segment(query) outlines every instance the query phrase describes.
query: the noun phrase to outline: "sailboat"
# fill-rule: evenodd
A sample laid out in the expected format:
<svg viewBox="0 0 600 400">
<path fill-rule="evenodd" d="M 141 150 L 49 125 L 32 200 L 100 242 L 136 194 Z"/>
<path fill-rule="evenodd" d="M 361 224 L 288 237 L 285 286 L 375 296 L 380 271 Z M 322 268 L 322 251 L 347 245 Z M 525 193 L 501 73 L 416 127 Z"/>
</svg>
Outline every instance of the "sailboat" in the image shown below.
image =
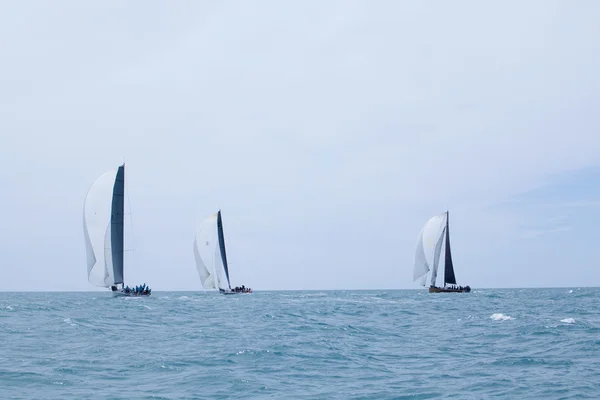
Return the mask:
<svg viewBox="0 0 600 400">
<path fill-rule="evenodd" d="M 218 289 L 221 294 L 252 293 L 251 289 L 244 286 L 232 289 L 230 282 L 229 269 L 224 238 L 221 209 L 217 213 L 213 214 L 204 220 L 196 235 L 194 242 L 194 255 L 197 269 L 200 277 L 201 283 L 204 289 Z"/>
<path fill-rule="evenodd" d="M 444 213 L 433 217 L 429 219 L 419 234 L 417 246 L 415 255 L 413 277 L 414 281 L 419 280 L 422 286 L 426 285 L 428 273 L 431 271 L 429 293 L 452 292 L 470 292 L 470 287 L 457 286 L 452 259 L 450 246 L 449 225 L 449 211 Z M 444 272 L 443 277 L 443 287 L 436 286 L 436 282 L 438 274 L 438 269 L 442 247 L 445 240 Z"/>
<path fill-rule="evenodd" d="M 100 287 L 110 288 L 115 295 L 132 296 L 150 295 L 151 290 L 144 285 L 131 289 L 124 285 L 124 246 L 125 232 L 124 227 L 125 177 L 125 164 L 111 170 L 99 176 L 89 189 L 84 202 L 83 219 L 83 224 L 87 258 L 87 269 L 89 282 Z M 117 285 L 121 285 L 120 290 Z"/>
</svg>

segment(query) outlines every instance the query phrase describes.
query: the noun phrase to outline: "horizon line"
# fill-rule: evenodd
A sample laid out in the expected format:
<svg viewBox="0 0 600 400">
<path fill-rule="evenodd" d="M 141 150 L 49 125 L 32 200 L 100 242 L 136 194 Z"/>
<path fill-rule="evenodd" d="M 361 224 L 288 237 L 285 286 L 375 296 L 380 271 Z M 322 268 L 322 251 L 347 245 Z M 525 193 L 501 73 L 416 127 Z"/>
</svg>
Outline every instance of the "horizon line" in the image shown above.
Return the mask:
<svg viewBox="0 0 600 400">
<path fill-rule="evenodd" d="M 384 289 L 257 289 L 253 289 L 253 292 L 288 292 L 292 291 L 303 292 L 323 292 L 346 291 L 417 291 L 426 290 L 427 288 L 388 288 Z M 600 288 L 600 286 L 571 285 L 573 286 L 550 286 L 528 287 L 485 287 L 471 288 L 472 291 L 481 289 L 486 290 L 501 290 L 540 289 L 556 289 L 579 288 Z M 93 290 L 0 290 L 0 293 L 112 293 L 111 291 Z M 153 290 L 153 292 L 196 292 L 219 293 L 215 290 L 197 289 L 186 289 L 182 290 L 172 289 Z"/>
</svg>

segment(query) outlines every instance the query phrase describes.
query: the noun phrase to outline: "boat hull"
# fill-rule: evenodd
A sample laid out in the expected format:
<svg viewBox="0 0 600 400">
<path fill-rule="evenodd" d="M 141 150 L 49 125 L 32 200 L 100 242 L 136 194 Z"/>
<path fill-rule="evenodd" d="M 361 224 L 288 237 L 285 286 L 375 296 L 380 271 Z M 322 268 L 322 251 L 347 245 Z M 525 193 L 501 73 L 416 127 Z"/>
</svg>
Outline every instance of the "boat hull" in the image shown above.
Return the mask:
<svg viewBox="0 0 600 400">
<path fill-rule="evenodd" d="M 147 297 L 151 295 L 151 293 L 145 294 L 141 294 L 127 293 L 123 291 L 117 291 L 115 292 L 111 292 L 113 293 L 113 297 Z"/>
<path fill-rule="evenodd" d="M 467 286 L 463 288 L 450 288 L 430 287 L 429 289 L 429 293 L 469 293 L 472 289 L 468 286 Z"/>
<path fill-rule="evenodd" d="M 220 294 L 228 295 L 241 294 L 245 294 L 252 293 L 252 291 L 251 290 L 247 291 L 230 291 L 220 290 Z"/>
</svg>

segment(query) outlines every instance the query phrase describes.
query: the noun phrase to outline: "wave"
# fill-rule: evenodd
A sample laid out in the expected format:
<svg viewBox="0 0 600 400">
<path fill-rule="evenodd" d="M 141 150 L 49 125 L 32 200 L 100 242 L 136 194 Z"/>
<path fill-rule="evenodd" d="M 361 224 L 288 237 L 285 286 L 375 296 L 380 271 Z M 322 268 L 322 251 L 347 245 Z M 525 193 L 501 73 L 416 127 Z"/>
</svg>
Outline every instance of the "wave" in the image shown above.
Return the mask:
<svg viewBox="0 0 600 400">
<path fill-rule="evenodd" d="M 503 313 L 493 313 L 489 318 L 495 321 L 500 321 L 513 320 L 514 318 L 510 316 L 502 314 Z"/>
<path fill-rule="evenodd" d="M 10 346 L 3 347 L 1 377 L 3 398 L 65 398 L 68 391 L 80 398 L 97 397 L 100 389 L 106 398 L 123 398 L 123 387 L 135 387 L 140 380 L 152 383 L 148 389 L 156 399 L 191 397 L 201 389 L 201 398 L 226 398 L 237 392 L 251 398 L 399 398 L 398 393 L 411 393 L 413 398 L 463 398 L 467 392 L 474 398 L 596 398 L 596 369 L 590 368 L 598 359 L 600 324 L 595 311 L 600 304 L 600 288 L 566 288 L 515 290 L 486 290 L 474 296 L 438 296 L 410 291 L 390 291 L 384 296 L 375 291 L 317 292 L 258 293 L 246 296 L 222 296 L 217 293 L 160 292 L 147 298 L 113 298 L 111 293 L 12 293 L 2 294 L 0 309 L 0 334 Z M 431 367 L 431 363 L 443 364 L 443 371 Z M 432 381 L 441 389 L 430 389 Z"/>
</svg>

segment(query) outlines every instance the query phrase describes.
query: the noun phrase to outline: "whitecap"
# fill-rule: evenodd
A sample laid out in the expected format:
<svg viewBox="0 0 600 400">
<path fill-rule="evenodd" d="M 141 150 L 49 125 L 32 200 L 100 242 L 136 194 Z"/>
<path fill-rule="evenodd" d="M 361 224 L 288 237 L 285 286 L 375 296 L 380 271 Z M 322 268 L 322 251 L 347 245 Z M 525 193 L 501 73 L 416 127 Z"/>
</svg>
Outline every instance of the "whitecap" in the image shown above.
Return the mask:
<svg viewBox="0 0 600 400">
<path fill-rule="evenodd" d="M 573 293 L 573 290 L 569 290 L 569 293 Z"/>
<path fill-rule="evenodd" d="M 571 318 L 566 318 L 559 321 L 567 324 L 573 324 L 575 323 L 575 319 Z"/>
<path fill-rule="evenodd" d="M 62 320 L 66 323 L 70 324 L 72 326 L 77 326 L 77 324 L 73 323 L 72 322 L 70 318 L 65 318 L 67 319 Z"/>
<path fill-rule="evenodd" d="M 14 309 L 9 305 L 10 306 L 6 306 L 6 309 L 10 311 Z"/>
<path fill-rule="evenodd" d="M 495 313 L 490 316 L 490 319 L 492 319 L 496 321 L 500 321 L 513 320 L 514 318 L 510 316 L 505 315 L 501 313 Z"/>
</svg>

